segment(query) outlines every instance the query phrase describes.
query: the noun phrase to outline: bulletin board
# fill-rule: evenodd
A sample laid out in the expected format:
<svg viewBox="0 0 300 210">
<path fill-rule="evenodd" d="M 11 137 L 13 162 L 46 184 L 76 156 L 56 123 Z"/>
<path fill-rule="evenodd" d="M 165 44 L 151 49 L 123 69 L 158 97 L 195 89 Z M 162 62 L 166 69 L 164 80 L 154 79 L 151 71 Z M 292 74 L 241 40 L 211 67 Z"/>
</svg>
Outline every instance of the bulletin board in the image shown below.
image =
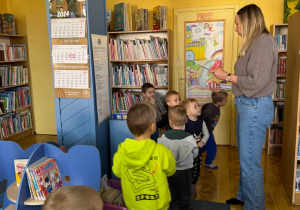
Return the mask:
<svg viewBox="0 0 300 210">
<path fill-rule="evenodd" d="M 184 41 L 185 45 L 185 79 L 186 83 L 185 88 L 185 98 L 196 98 L 200 105 L 211 102 L 211 91 L 206 88 L 206 80 L 214 76 L 211 74 L 209 74 L 209 69 L 217 67 L 218 69 L 222 69 L 224 65 L 224 56 L 225 24 L 225 20 L 203 20 L 201 21 L 189 21 L 185 22 L 185 36 Z"/>
</svg>

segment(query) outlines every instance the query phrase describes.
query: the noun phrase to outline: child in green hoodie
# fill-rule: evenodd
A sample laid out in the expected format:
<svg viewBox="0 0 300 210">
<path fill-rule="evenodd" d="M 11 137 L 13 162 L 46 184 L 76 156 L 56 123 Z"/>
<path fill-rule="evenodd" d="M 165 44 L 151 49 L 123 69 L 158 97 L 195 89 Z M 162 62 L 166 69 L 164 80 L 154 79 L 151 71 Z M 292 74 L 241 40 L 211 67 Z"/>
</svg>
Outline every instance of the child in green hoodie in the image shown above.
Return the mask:
<svg viewBox="0 0 300 210">
<path fill-rule="evenodd" d="M 140 102 L 131 107 L 127 116 L 127 124 L 131 132 L 136 137 L 132 139 L 127 138 L 124 142 L 119 145 L 118 150 L 114 155 L 112 168 L 113 172 L 117 177 L 121 178 L 121 182 L 125 204 L 131 210 L 155 210 L 168 210 L 171 198 L 167 178 L 175 173 L 176 169 L 175 164 L 175 160 L 171 151 L 161 144 L 157 144 L 150 137 L 156 130 L 156 118 L 154 108 L 149 104 L 145 102 Z"/>
</svg>

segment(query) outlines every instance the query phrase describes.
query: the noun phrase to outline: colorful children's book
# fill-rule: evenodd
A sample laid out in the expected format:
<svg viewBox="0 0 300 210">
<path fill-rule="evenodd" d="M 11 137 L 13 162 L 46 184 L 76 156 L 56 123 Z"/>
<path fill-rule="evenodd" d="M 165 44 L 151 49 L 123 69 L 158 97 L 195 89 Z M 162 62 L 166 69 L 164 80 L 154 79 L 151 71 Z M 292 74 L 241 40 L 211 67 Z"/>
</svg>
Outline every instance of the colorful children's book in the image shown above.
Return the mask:
<svg viewBox="0 0 300 210">
<path fill-rule="evenodd" d="M 32 188 L 36 190 L 33 190 L 33 198 L 41 200 L 45 200 L 49 193 L 63 186 L 63 182 L 60 175 L 56 162 L 54 158 L 45 158 L 45 157 L 28 166 L 27 176 L 31 178 L 28 179 L 31 187 Z"/>
<path fill-rule="evenodd" d="M 106 12 L 107 26 L 107 30 L 108 32 L 111 31 L 111 26 L 112 14 L 112 10 L 111 9 L 107 9 Z"/>
<path fill-rule="evenodd" d="M 156 30 L 167 29 L 167 7 L 165 6 L 158 6 L 153 8 L 153 30 Z"/>
<path fill-rule="evenodd" d="M 15 30 L 15 26 L 14 15 L 12 14 L 6 13 L 4 14 L 0 14 L 0 33 L 5 34 L 16 34 Z"/>
<path fill-rule="evenodd" d="M 17 186 L 19 186 L 21 181 L 22 176 L 25 170 L 26 165 L 28 161 L 28 159 L 15 159 L 14 162 L 15 170 L 16 178 L 16 182 Z"/>
<path fill-rule="evenodd" d="M 115 30 L 118 31 L 124 31 L 125 29 L 125 6 L 126 4 L 122 2 L 123 3 L 121 3 L 114 5 L 114 9 L 115 23 Z"/>
</svg>

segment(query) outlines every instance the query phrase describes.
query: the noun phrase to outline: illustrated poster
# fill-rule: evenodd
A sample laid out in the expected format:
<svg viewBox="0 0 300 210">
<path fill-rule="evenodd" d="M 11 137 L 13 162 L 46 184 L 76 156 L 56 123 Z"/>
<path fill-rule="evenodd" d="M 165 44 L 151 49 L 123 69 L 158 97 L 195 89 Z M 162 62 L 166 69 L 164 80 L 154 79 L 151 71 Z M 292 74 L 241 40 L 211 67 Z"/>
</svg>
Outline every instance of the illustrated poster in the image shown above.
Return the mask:
<svg viewBox="0 0 300 210">
<path fill-rule="evenodd" d="M 186 72 L 185 76 L 186 82 L 185 88 L 186 98 L 196 98 L 200 105 L 211 102 L 211 91 L 206 88 L 206 80 L 207 80 L 214 75 L 209 74 L 209 69 L 217 67 L 218 69 L 222 69 L 224 65 L 224 53 L 223 55 L 224 48 L 225 32 L 224 34 L 225 24 L 225 20 L 208 20 L 206 21 L 201 21 L 185 22 L 185 52 L 185 61 L 186 63 L 185 68 Z"/>
</svg>

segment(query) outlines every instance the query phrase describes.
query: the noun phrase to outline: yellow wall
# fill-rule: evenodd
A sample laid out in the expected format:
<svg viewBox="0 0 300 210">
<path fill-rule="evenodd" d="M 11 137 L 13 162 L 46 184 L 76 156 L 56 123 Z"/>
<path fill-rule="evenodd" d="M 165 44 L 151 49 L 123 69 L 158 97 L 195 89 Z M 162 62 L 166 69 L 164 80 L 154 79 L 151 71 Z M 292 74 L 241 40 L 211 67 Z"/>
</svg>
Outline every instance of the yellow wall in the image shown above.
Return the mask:
<svg viewBox="0 0 300 210">
<path fill-rule="evenodd" d="M 0 0 L 0 6 L 1 4 L 0 9 L 0 13 L 6 13 L 7 11 L 7 0 Z"/>
<path fill-rule="evenodd" d="M 107 9 L 112 9 L 113 11 L 113 6 L 121 2 L 131 3 L 133 11 L 137 8 L 143 8 L 148 9 L 149 25 L 152 26 L 153 7 L 158 5 L 167 6 L 168 10 L 168 29 L 173 30 L 173 19 L 174 9 L 181 8 L 193 7 L 210 6 L 232 4 L 238 4 L 242 7 L 248 4 L 257 4 L 262 10 L 264 14 L 267 26 L 269 26 L 274 23 L 278 23 L 278 24 L 283 22 L 283 0 L 251 0 L 253 1 L 245 0 L 211 0 L 207 1 L 193 0 L 153 0 L 149 1 L 133 0 L 106 0 Z"/>
<path fill-rule="evenodd" d="M 29 64 L 31 80 L 31 92 L 33 111 L 33 116 L 35 132 L 39 134 L 56 134 L 55 110 L 54 103 L 54 96 L 53 92 L 51 67 L 47 25 L 46 6 L 45 0 L 7 0 L 7 11 L 15 15 L 16 34 L 27 34 Z"/>
<path fill-rule="evenodd" d="M 43 134 L 56 134 L 55 112 L 54 105 L 54 99 L 52 85 L 52 77 L 50 61 L 50 56 L 46 16 L 46 9 L 45 0 L 0 0 L 0 12 L 7 12 L 15 14 L 16 28 L 18 34 L 26 34 L 28 38 L 29 47 L 28 45 L 31 79 L 32 97 L 34 113 L 35 129 L 36 133 Z M 282 23 L 283 11 L 283 0 L 254 0 L 250 1 L 246 0 L 212 0 L 208 1 L 190 0 L 153 0 L 149 1 L 133 0 L 107 0 L 106 4 L 108 9 L 113 9 L 113 5 L 121 2 L 132 3 L 132 10 L 139 8 L 147 8 L 149 11 L 149 26 L 152 26 L 152 10 L 154 6 L 163 5 L 168 7 L 168 28 L 173 30 L 173 14 L 175 8 L 180 8 L 208 6 L 227 4 L 239 4 L 241 7 L 247 4 L 254 3 L 258 5 L 262 10 L 265 16 L 267 27 L 274 23 Z"/>
</svg>

